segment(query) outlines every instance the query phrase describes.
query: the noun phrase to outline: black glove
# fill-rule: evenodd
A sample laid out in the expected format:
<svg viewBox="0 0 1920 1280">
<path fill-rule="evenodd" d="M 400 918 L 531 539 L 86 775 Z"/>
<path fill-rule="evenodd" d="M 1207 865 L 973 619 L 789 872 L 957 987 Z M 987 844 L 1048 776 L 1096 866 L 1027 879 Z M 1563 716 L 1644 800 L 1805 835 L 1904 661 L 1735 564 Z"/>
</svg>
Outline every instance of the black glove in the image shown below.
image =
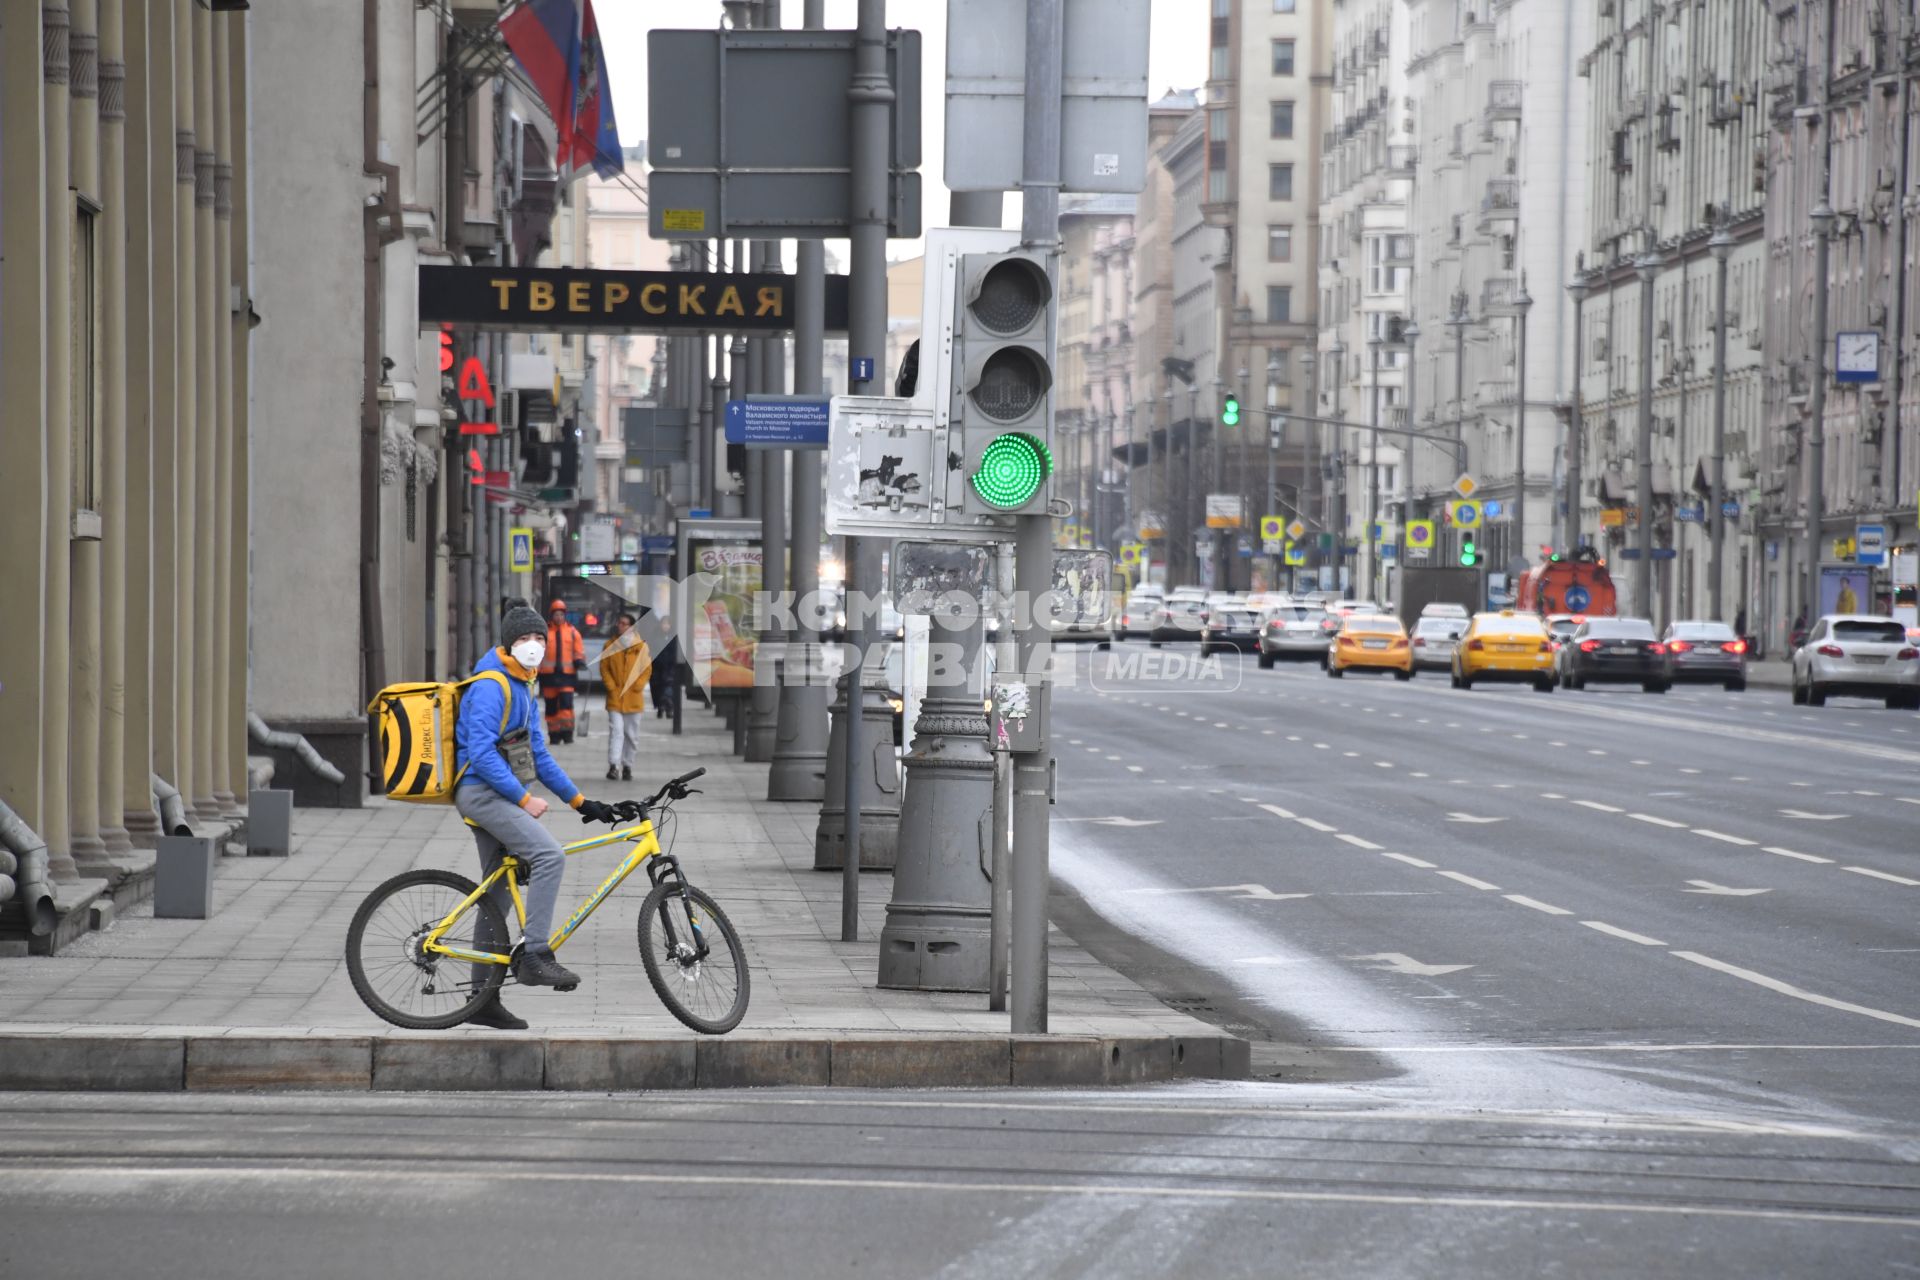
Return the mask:
<svg viewBox="0 0 1920 1280">
<path fill-rule="evenodd" d="M 602 823 L 611 824 L 616 821 L 616 813 L 609 805 L 603 802 L 588 799 L 583 801 L 579 807 L 578 811 L 584 823 Z"/>
</svg>

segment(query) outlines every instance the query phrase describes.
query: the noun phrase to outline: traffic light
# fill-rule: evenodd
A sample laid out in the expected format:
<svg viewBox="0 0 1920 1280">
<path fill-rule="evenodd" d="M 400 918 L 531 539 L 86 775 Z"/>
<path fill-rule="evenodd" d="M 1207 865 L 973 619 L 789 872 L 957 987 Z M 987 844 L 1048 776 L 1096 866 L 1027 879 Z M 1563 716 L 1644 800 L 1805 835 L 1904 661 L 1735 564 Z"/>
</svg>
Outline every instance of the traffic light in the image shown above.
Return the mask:
<svg viewBox="0 0 1920 1280">
<path fill-rule="evenodd" d="M 1221 424 L 1226 427 L 1237 427 L 1240 423 L 1241 413 L 1240 404 L 1236 395 L 1229 393 L 1223 399 L 1221 410 Z"/>
<path fill-rule="evenodd" d="M 958 254 L 949 434 L 950 465 L 961 471 L 960 506 L 966 514 L 1012 515 L 1045 513 L 1051 496 L 1052 345 L 1055 326 L 1055 296 L 1043 255 L 1015 249 L 1009 252 Z"/>
<path fill-rule="evenodd" d="M 1477 563 L 1477 549 L 1474 540 L 1469 536 L 1463 536 L 1458 553 L 1458 563 L 1464 567 L 1474 567 Z"/>
</svg>

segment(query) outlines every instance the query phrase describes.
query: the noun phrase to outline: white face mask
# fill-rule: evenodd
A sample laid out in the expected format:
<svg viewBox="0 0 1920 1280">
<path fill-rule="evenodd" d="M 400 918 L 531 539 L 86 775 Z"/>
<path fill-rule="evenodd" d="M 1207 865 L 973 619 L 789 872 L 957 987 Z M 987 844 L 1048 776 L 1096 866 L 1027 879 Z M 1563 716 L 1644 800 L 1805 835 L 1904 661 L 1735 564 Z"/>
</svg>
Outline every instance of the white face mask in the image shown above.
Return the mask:
<svg viewBox="0 0 1920 1280">
<path fill-rule="evenodd" d="M 528 637 L 515 642 L 509 650 L 514 659 L 524 668 L 531 671 L 539 668 L 544 659 L 546 648 L 544 640 Z"/>
</svg>

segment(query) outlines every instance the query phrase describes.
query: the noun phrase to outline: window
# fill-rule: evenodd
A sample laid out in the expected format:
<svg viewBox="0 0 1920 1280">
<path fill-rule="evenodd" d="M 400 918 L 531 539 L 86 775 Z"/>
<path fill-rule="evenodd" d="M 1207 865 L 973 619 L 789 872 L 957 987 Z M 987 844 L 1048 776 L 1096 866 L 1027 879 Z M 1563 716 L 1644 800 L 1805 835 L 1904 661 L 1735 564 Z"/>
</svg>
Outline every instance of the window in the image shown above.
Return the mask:
<svg viewBox="0 0 1920 1280">
<path fill-rule="evenodd" d="M 1291 201 L 1293 197 L 1293 166 L 1289 164 L 1275 164 L 1270 166 L 1269 196 L 1273 201 Z"/>
<path fill-rule="evenodd" d="M 1212 169 L 1207 176 L 1207 198 L 1209 202 L 1216 203 L 1224 202 L 1229 199 L 1228 182 L 1228 175 L 1224 167 Z"/>
<path fill-rule="evenodd" d="M 1272 41 L 1272 73 L 1277 76 L 1291 76 L 1295 74 L 1295 41 L 1290 39 Z"/>
<path fill-rule="evenodd" d="M 1292 262 L 1292 241 L 1293 229 L 1291 225 L 1275 225 L 1268 228 L 1268 261 L 1276 263 Z"/>
<path fill-rule="evenodd" d="M 1369 258 L 1369 291 L 1376 293 L 1382 292 L 1387 287 L 1383 277 L 1383 266 L 1385 242 L 1383 237 L 1373 237 L 1368 240 Z"/>
<path fill-rule="evenodd" d="M 1296 12 L 1296 0 L 1273 0 L 1273 12 L 1277 14 L 1291 14 Z"/>
<path fill-rule="evenodd" d="M 1214 45 L 1211 50 L 1211 57 L 1210 78 L 1214 80 L 1223 80 L 1229 77 L 1229 49 L 1223 45 Z"/>
<path fill-rule="evenodd" d="M 1225 142 L 1229 134 L 1229 111 L 1224 108 L 1210 108 L 1208 112 L 1208 138 L 1215 142 Z"/>
<path fill-rule="evenodd" d="M 1294 101 L 1276 101 L 1271 104 L 1270 136 L 1275 139 L 1291 139 L 1294 135 Z"/>
<path fill-rule="evenodd" d="M 1287 286 L 1269 286 L 1267 290 L 1267 324 L 1282 324 L 1291 322 L 1291 288 Z"/>
</svg>

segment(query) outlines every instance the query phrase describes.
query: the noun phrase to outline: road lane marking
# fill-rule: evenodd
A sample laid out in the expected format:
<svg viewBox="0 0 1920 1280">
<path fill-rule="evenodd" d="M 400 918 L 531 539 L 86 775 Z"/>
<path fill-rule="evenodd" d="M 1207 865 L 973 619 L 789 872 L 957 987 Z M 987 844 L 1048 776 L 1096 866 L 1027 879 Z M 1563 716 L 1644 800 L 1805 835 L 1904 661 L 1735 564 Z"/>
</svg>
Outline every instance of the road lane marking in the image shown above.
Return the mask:
<svg viewBox="0 0 1920 1280">
<path fill-rule="evenodd" d="M 1346 833 L 1337 833 L 1336 838 L 1356 847 L 1371 851 L 1381 851 L 1382 846 L 1358 836 Z"/>
<path fill-rule="evenodd" d="M 1566 798 L 1563 794 L 1551 792 L 1541 793 L 1541 798 L 1551 800 L 1561 800 Z"/>
<path fill-rule="evenodd" d="M 1708 838 L 1740 846 L 1756 846 L 1757 841 L 1720 832 L 1705 828 L 1691 828 L 1693 833 Z"/>
<path fill-rule="evenodd" d="M 1606 813 L 1623 813 L 1623 808 L 1595 801 L 1582 799 L 1573 801 L 1575 805 Z"/>
<path fill-rule="evenodd" d="M 1337 833 L 1337 828 L 1307 817 L 1298 817 L 1293 819 L 1300 824 L 1314 830 L 1324 833 Z"/>
<path fill-rule="evenodd" d="M 1386 851 L 1381 855 L 1423 869 L 1433 869 L 1437 865 L 1413 856 L 1401 853 Z"/>
<path fill-rule="evenodd" d="M 1507 820 L 1502 817 L 1480 817 L 1465 812 L 1451 811 L 1446 814 L 1446 820 L 1450 822 L 1477 825 L 1492 824 Z"/>
<path fill-rule="evenodd" d="M 1687 824 L 1654 815 L 1636 812 L 1627 815 L 1632 819 L 1669 829 L 1684 829 Z"/>
<path fill-rule="evenodd" d="M 1427 772 L 1411 772 L 1410 777 L 1418 779 L 1424 779 L 1430 776 Z"/>
<path fill-rule="evenodd" d="M 1779 810 L 1780 814 L 1791 819 L 1807 821 L 1833 821 L 1847 818 L 1852 815 L 1841 813 L 1818 813 L 1796 809 L 1783 808 Z"/>
<path fill-rule="evenodd" d="M 1552 915 L 1573 915 L 1571 911 L 1551 905 L 1521 894 L 1504 894 L 1505 899 L 1521 905 Z"/>
<path fill-rule="evenodd" d="M 1708 968 L 1713 969 L 1776 992 L 1811 1003 L 1899 1025 L 1920 1029 L 1920 1019 L 1913 1018 L 1817 994 L 1753 971 L 1735 966 L 1695 952 L 1674 950 L 1670 954 Z"/>
<path fill-rule="evenodd" d="M 1136 765 L 1128 765 L 1126 767 L 1128 771 L 1138 773 L 1144 772 L 1144 767 Z"/>
<path fill-rule="evenodd" d="M 1776 846 L 1765 846 L 1764 851 L 1785 857 L 1818 864 L 1830 865 L 1835 860 Z"/>
<path fill-rule="evenodd" d="M 1617 927 L 1602 921 L 1594 920 L 1583 920 L 1581 924 L 1597 931 L 1642 945 L 1664 947 L 1668 945 L 1660 940 Z"/>
<path fill-rule="evenodd" d="M 1312 893 L 1277 893 L 1260 884 L 1238 884 L 1206 887 L 1165 887 L 1157 886 L 1128 890 L 1129 893 L 1194 894 L 1218 893 L 1225 894 L 1237 899 L 1268 901 L 1280 901 L 1310 897 Z"/>
<path fill-rule="evenodd" d="M 1460 872 L 1449 870 L 1441 870 L 1436 874 L 1449 878 L 1473 888 L 1484 891 L 1499 891 L 1499 886 Z"/>
<path fill-rule="evenodd" d="M 1347 956 L 1342 958 L 1358 961 L 1376 961 L 1381 962 L 1367 966 L 1378 970 L 1421 976 L 1438 976 L 1476 967 L 1472 965 L 1439 965 L 1422 963 L 1403 953 L 1375 953 L 1377 954 Z"/>
<path fill-rule="evenodd" d="M 1291 811 L 1274 804 L 1261 803 L 1257 806 L 1274 816 L 1286 819 L 1294 819 L 1298 816 Z"/>
<path fill-rule="evenodd" d="M 1693 887 L 1682 892 L 1724 896 L 1753 896 L 1771 892 L 1766 888 L 1736 888 L 1723 885 L 1711 881 L 1694 879 L 1686 882 Z"/>
<path fill-rule="evenodd" d="M 1895 797 L 1898 802 L 1907 803 L 1911 805 L 1915 805 L 1920 806 L 1920 798 L 1906 797 Z"/>
<path fill-rule="evenodd" d="M 1861 866 L 1845 865 L 1842 869 L 1855 873 L 1909 886 L 1920 886 L 1920 880 L 1913 879 Z"/>
</svg>

